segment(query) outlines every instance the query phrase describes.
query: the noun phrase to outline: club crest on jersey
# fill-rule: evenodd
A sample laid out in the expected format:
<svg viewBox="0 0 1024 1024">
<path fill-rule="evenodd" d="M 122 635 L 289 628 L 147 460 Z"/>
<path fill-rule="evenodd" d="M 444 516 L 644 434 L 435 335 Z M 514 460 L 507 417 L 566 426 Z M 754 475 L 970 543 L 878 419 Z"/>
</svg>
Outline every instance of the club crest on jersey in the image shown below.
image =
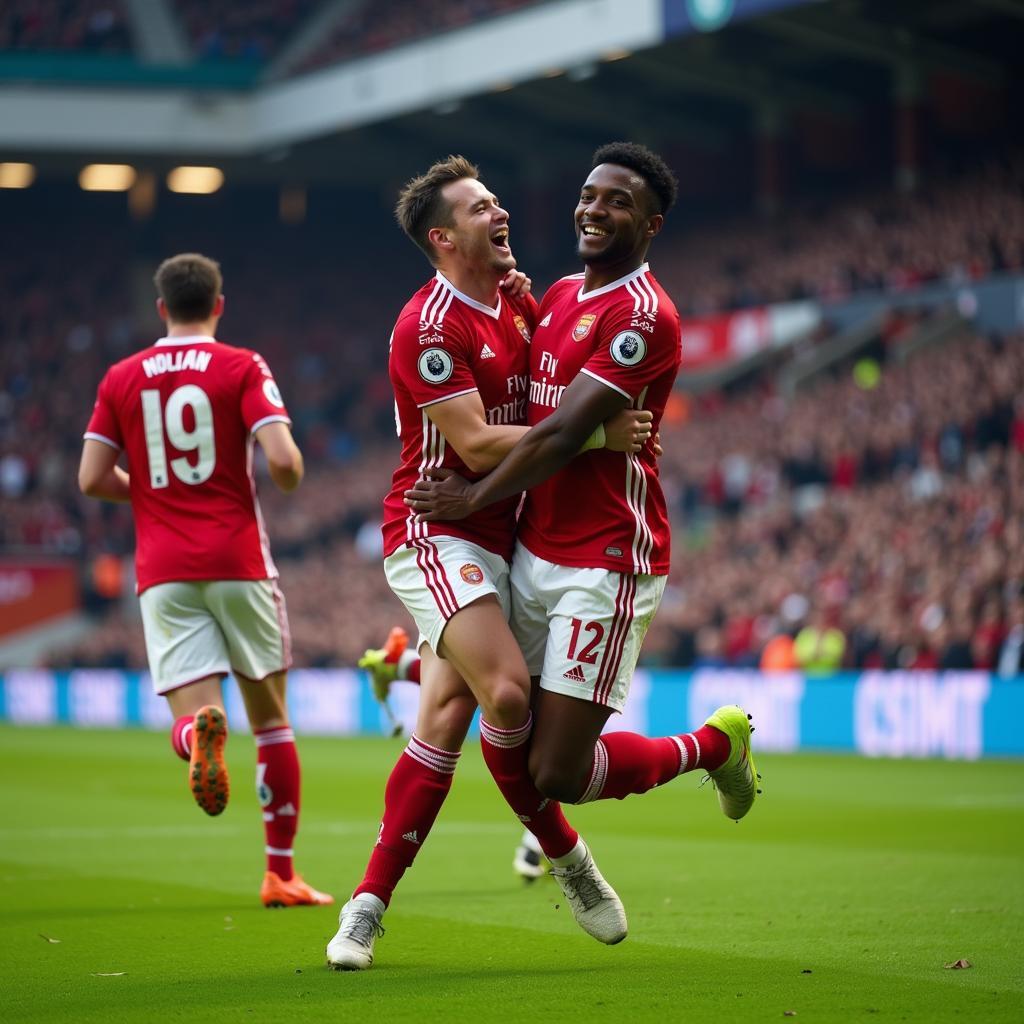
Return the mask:
<svg viewBox="0 0 1024 1024">
<path fill-rule="evenodd" d="M 521 315 L 517 314 L 513 316 L 513 322 L 526 342 L 529 343 L 531 339 L 531 336 L 525 321 Z"/>
<path fill-rule="evenodd" d="M 642 335 L 632 330 L 627 330 L 621 332 L 614 337 L 610 346 L 610 352 L 613 359 L 622 366 L 630 367 L 639 363 L 645 358 L 647 351 L 647 343 Z"/>
<path fill-rule="evenodd" d="M 460 574 L 465 582 L 476 585 L 484 582 L 484 575 L 481 568 L 474 563 L 467 563 L 460 568 Z"/>
<path fill-rule="evenodd" d="M 580 317 L 573 330 L 572 335 L 574 342 L 580 342 L 586 338 L 596 318 L 596 314 L 586 314 Z"/>
<path fill-rule="evenodd" d="M 438 384 L 446 382 L 452 375 L 454 367 L 453 359 L 445 350 L 438 348 L 430 348 L 421 353 L 417 361 L 417 367 L 420 375 L 427 383 Z"/>
<path fill-rule="evenodd" d="M 273 405 L 278 408 L 284 408 L 284 403 L 277 385 L 273 379 L 266 379 L 263 384 L 263 392 L 267 400 Z"/>
</svg>

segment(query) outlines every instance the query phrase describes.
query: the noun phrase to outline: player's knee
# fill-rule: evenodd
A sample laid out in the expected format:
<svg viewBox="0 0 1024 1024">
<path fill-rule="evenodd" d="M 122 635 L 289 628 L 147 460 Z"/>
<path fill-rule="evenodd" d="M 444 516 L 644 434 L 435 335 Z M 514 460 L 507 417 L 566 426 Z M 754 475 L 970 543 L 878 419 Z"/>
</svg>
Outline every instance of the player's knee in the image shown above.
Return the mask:
<svg viewBox="0 0 1024 1024">
<path fill-rule="evenodd" d="M 570 766 L 547 763 L 540 759 L 536 764 L 531 757 L 530 774 L 538 791 L 546 798 L 569 804 L 576 803 L 583 793 L 586 785 L 586 780 Z"/>
<path fill-rule="evenodd" d="M 529 713 L 529 688 L 521 685 L 513 679 L 502 679 L 490 687 L 484 705 L 487 721 L 498 728 L 514 728 L 524 723 Z"/>
</svg>

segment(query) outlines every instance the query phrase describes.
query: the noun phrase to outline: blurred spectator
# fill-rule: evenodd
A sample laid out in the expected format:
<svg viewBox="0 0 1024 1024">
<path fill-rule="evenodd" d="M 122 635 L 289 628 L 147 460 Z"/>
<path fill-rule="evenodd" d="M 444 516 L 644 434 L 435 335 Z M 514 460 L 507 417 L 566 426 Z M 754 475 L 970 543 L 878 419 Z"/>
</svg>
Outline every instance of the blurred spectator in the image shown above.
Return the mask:
<svg viewBox="0 0 1024 1024">
<path fill-rule="evenodd" d="M 806 673 L 818 675 L 838 671 L 843 665 L 846 646 L 846 639 L 842 631 L 833 622 L 834 616 L 823 609 L 816 612 L 811 622 L 800 630 L 793 643 L 793 651 L 797 666 Z"/>
<path fill-rule="evenodd" d="M 792 671 L 798 667 L 798 663 L 793 639 L 787 633 L 772 637 L 765 646 L 762 652 L 759 666 L 763 672 L 771 672 Z"/>
</svg>

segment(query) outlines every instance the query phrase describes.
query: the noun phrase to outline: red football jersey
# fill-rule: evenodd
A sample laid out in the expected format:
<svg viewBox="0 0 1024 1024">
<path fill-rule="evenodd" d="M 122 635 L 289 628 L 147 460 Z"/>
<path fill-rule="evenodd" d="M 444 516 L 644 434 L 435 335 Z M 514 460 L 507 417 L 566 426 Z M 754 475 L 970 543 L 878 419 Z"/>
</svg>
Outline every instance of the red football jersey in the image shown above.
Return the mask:
<svg viewBox="0 0 1024 1024">
<path fill-rule="evenodd" d="M 291 423 L 270 369 L 259 354 L 199 336 L 166 338 L 110 367 L 100 384 L 93 412 L 84 436 L 126 451 L 129 464 L 131 499 L 136 535 L 137 591 L 168 581 L 276 578 L 276 572 L 258 502 L 253 472 L 254 432 L 267 422 Z"/>
<path fill-rule="evenodd" d="M 396 425 L 402 443 L 401 462 L 393 476 L 392 487 L 384 503 L 383 539 L 385 556 L 421 537 L 450 536 L 466 539 L 508 559 L 513 549 L 517 497 L 498 502 L 458 522 L 416 523 L 402 496 L 428 468 L 446 467 L 473 481 L 484 475 L 471 472 L 427 415 L 428 406 L 478 390 L 490 424 L 526 425 L 530 336 L 536 319 L 536 301 L 500 296 L 494 309 L 458 291 L 440 272 L 404 306 L 391 337 L 389 371 L 395 395 Z"/>
<path fill-rule="evenodd" d="M 543 298 L 531 347 L 531 378 L 528 420 L 531 426 L 545 419 L 558 405 L 563 391 L 580 372 L 589 375 L 629 398 L 632 407 L 651 410 L 656 432 L 681 361 L 681 328 L 677 309 L 644 264 L 635 273 L 585 294 L 582 274 L 556 281 Z M 519 523 L 519 539 L 537 556 L 559 565 L 608 569 L 629 574 L 668 574 L 670 551 L 670 528 L 655 455 L 649 443 L 636 455 L 597 449 L 578 455 L 559 472 L 529 491 Z"/>
</svg>

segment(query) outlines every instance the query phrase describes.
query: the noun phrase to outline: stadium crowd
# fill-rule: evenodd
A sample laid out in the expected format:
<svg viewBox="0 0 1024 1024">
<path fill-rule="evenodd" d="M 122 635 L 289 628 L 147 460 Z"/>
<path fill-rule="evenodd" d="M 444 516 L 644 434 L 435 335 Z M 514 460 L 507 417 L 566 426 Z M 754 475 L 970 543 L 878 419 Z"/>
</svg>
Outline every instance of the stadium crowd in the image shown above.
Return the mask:
<svg viewBox="0 0 1024 1024">
<path fill-rule="evenodd" d="M 131 48 L 131 39 L 125 12 L 119 0 L 5 0 L 0 6 L 0 50 L 31 52 L 77 51 L 111 53 L 128 53 Z"/>
<path fill-rule="evenodd" d="M 1024 399 L 1024 337 L 986 338 L 970 333 L 901 362 L 898 334 L 880 352 L 880 379 L 857 382 L 847 366 L 784 402 L 767 376 L 740 393 L 674 401 L 663 431 L 663 474 L 677 538 L 669 589 L 644 651 L 647 664 L 755 666 L 778 637 L 797 637 L 792 657 L 814 664 L 991 667 L 1024 636 Z M 262 351 L 276 372 L 307 459 L 308 477 L 295 496 L 279 496 L 263 477 L 262 500 L 290 609 L 298 665 L 350 664 L 405 614 L 387 589 L 380 566 L 379 506 L 397 455 L 384 339 L 403 295 L 383 295 L 380 283 L 349 268 L 342 311 L 330 252 L 282 240 L 273 267 L 247 257 L 249 242 L 241 235 L 228 248 L 206 245 L 224 262 L 229 303 L 222 338 Z M 129 228 L 98 235 L 85 223 L 68 225 L 60 248 L 31 244 L 0 259 L 0 553 L 57 552 L 80 559 L 87 582 L 99 555 L 129 556 L 134 542 L 127 509 L 82 499 L 74 486 L 80 440 L 96 385 L 106 365 L 157 335 L 156 317 L 143 320 L 125 282 L 146 279 L 132 262 Z M 1011 196 L 1014 169 L 982 172 L 995 198 L 985 198 L 977 176 L 949 189 L 941 212 L 912 224 L 860 215 L 875 231 L 866 250 L 934 252 L 938 219 L 962 224 L 973 212 L 984 229 L 941 251 L 938 276 L 952 277 L 996 236 L 1007 266 L 1017 265 L 1024 243 L 1019 183 Z M 104 623 L 74 650 L 53 652 L 53 664 L 145 664 L 136 613 L 116 602 L 105 604 Z M 696 263 L 704 235 L 666 237 L 654 264 L 670 292 L 687 292 L 686 268 Z M 844 252 L 814 233 L 808 219 L 805 232 L 787 227 L 761 233 L 777 247 L 784 232 L 795 268 L 834 254 L 830 274 L 842 273 Z M 727 271 L 707 285 L 716 294 L 728 293 Z M 1005 213 L 999 224 L 980 215 L 995 204 Z M 928 210 L 927 200 L 912 200 L 909 210 Z"/>
<path fill-rule="evenodd" d="M 498 15 L 505 14 L 547 0 L 394 0 L 386 4 L 365 3 L 356 5 L 353 11 L 339 23 L 330 36 L 304 63 L 303 70 L 311 70 L 353 57 L 373 54 L 432 35 L 464 27 Z"/>
<path fill-rule="evenodd" d="M 323 0 L 251 0 L 241 5 L 234 0 L 175 0 L 174 5 L 197 56 L 202 59 L 225 58 L 264 61 L 273 56 L 302 22 Z"/>
<path fill-rule="evenodd" d="M 789 205 L 783 223 L 765 222 L 749 217 L 688 232 L 684 243 L 658 255 L 661 278 L 676 283 L 676 300 L 681 312 L 695 315 L 805 297 L 836 301 L 865 290 L 905 291 L 934 280 L 970 282 L 996 272 L 1024 268 L 1024 156 L 973 169 L 969 176 L 934 180 L 909 198 L 883 189 L 841 201 L 810 200 Z"/>
</svg>

